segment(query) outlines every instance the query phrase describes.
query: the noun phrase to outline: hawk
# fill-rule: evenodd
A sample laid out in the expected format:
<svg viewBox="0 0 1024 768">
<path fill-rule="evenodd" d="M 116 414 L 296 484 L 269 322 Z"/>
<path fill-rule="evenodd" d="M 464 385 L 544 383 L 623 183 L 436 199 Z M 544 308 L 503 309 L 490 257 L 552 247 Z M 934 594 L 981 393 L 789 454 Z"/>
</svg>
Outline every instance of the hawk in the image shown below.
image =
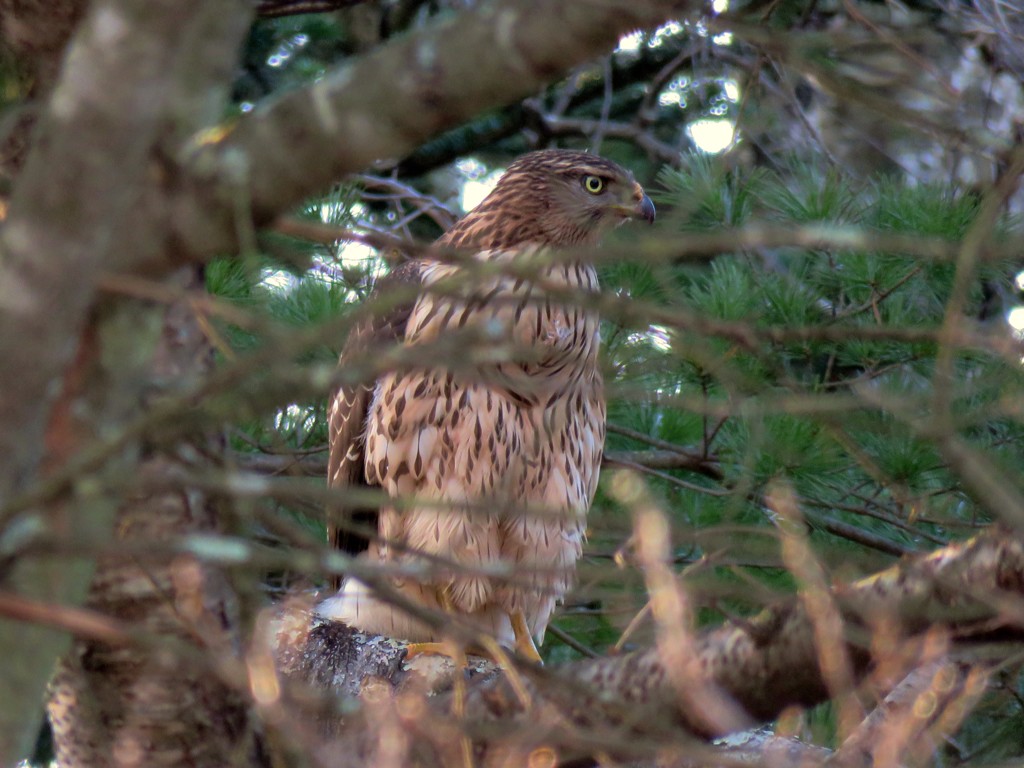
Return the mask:
<svg viewBox="0 0 1024 768">
<path fill-rule="evenodd" d="M 378 512 L 378 535 L 361 556 L 382 563 L 422 563 L 426 578 L 392 577 L 389 584 L 414 604 L 458 614 L 503 645 L 539 661 L 535 641 L 541 642 L 554 607 L 569 588 L 581 550 L 586 514 L 595 492 L 605 437 L 605 405 L 598 361 L 599 330 L 597 312 L 544 295 L 547 289 L 597 291 L 597 276 L 592 263 L 548 258 L 536 278 L 488 277 L 457 291 L 422 290 L 414 303 L 363 323 L 348 337 L 339 365 L 393 342 L 412 348 L 473 328 L 496 332 L 523 353 L 519 359 L 393 371 L 366 385 L 344 386 L 334 394 L 329 411 L 330 448 L 328 482 L 333 487 L 364 485 L 381 487 L 392 498 L 416 499 L 413 506 L 386 506 Z M 480 261 L 509 260 L 525 252 L 594 246 L 609 229 L 628 219 L 654 220 L 654 204 L 627 170 L 601 157 L 577 151 L 545 150 L 526 154 L 512 163 L 489 195 L 436 242 L 441 247 L 471 250 Z M 364 583 L 348 576 L 337 596 L 320 604 L 319 613 L 361 630 L 417 642 L 442 640 L 428 626 L 376 596 Z M 467 271 L 456 264 L 424 259 L 403 263 L 380 283 L 378 292 L 400 283 L 426 290 Z M 503 564 L 510 566 L 511 576 L 499 579 L 494 571 Z M 346 545 L 343 531 L 335 543 Z"/>
</svg>

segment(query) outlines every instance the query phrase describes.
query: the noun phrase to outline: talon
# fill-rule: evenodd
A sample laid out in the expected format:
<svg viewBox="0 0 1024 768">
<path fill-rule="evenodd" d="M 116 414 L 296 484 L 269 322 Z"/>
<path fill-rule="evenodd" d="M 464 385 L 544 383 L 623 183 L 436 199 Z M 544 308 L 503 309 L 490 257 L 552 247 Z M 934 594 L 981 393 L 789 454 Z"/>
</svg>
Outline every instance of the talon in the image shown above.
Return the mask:
<svg viewBox="0 0 1024 768">
<path fill-rule="evenodd" d="M 442 642 L 424 642 L 420 643 L 409 643 L 406 647 L 406 659 L 425 654 L 444 656 L 456 661 L 456 657 L 463 654 L 453 654 L 451 644 Z"/>
<path fill-rule="evenodd" d="M 529 629 L 522 611 L 517 611 L 510 614 L 510 617 L 515 638 L 515 647 L 517 652 L 526 658 L 542 666 L 543 662 Z"/>
</svg>

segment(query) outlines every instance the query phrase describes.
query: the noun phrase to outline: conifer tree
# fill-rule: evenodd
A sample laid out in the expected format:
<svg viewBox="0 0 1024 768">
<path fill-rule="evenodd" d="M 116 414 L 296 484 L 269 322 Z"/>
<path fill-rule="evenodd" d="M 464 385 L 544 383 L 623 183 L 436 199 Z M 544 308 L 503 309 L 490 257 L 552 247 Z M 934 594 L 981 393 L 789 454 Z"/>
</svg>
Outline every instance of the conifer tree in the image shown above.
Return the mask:
<svg viewBox="0 0 1024 768">
<path fill-rule="evenodd" d="M 618 4 L 619 19 L 634 11 L 645 25 L 598 58 L 533 59 L 527 99 L 506 79 L 460 118 L 427 114 L 435 102 L 404 103 L 397 117 L 385 104 L 394 93 L 346 91 L 345 67 L 377 62 L 399 94 L 412 60 L 386 58 L 444 23 L 498 24 L 478 3 L 255 2 L 251 26 L 241 13 L 232 33 L 206 20 L 219 46 L 249 30 L 229 83 L 226 52 L 202 96 L 220 90 L 219 115 L 199 118 L 199 98 L 180 102 L 188 141 L 156 144 L 157 187 L 137 181 L 146 231 L 162 232 L 145 255 L 118 255 L 116 275 L 89 275 L 102 291 L 80 303 L 89 320 L 68 327 L 81 363 L 56 366 L 63 388 L 90 405 L 94 437 L 49 415 L 49 440 L 38 447 L 49 467 L 0 478 L 0 626 L 52 626 L 77 639 L 53 684 L 58 748 L 66 755 L 120 755 L 177 738 L 196 764 L 720 764 L 730 753 L 704 737 L 763 723 L 798 741 L 752 742 L 745 755 L 788 749 L 786 761 L 837 765 L 990 765 L 1020 759 L 1024 431 L 1018 285 L 1024 27 L 1001 4 L 715 3 L 713 7 Z M 324 508 L 340 499 L 325 488 L 326 396 L 339 382 L 359 380 L 402 362 L 393 347 L 336 369 L 338 351 L 359 318 L 410 299 L 372 287 L 403 259 L 422 254 L 516 155 L 548 145 L 596 151 L 631 169 L 656 200 L 660 217 L 652 231 L 618 230 L 600 253 L 603 370 L 609 391 L 608 445 L 577 585 L 553 619 L 540 671 L 518 663 L 455 687 L 467 719 L 452 718 L 451 694 L 414 701 L 415 687 L 394 698 L 358 696 L 371 655 L 376 677 L 402 682 L 401 649 L 288 613 L 300 639 L 270 637 L 283 606 L 356 566 L 326 546 Z M 2 170 L 16 225 L 47 196 L 30 197 L 33 142 L 60 127 L 45 119 L 36 127 L 59 73 L 51 50 L 61 50 L 83 8 L 69 2 L 61 45 L 4 31 L 11 54 L 0 71 L 8 104 Z M 299 102 L 306 93 L 354 110 L 379 100 L 381 134 L 402 148 L 393 158 L 346 146 L 323 165 L 347 172 L 315 190 L 304 146 L 330 147 Z M 145 680 L 197 680 L 196 719 L 160 730 L 158 713 L 136 729 L 117 686 L 103 687 L 107 664 L 125 648 L 139 668 L 165 666 Z M 85 610 L 79 607 L 98 556 L 144 564 L 154 583 L 175 599 L 132 602 L 136 583 L 101 560 Z M 35 509 L 89 511 L 88 536 L 30 528 Z M 0 716 L 0 755 L 21 757 L 32 717 Z M 80 571 L 48 561 L 29 578 L 17 569 L 66 551 L 91 565 Z M 201 262 L 205 293 L 194 290 L 197 272 L 172 276 L 167 264 Z M 295 108 L 283 134 L 260 133 L 259 122 Z M 13 4 L 0 4 L 25 30 L 46 25 Z M 204 147 L 228 147 L 216 165 L 203 165 Z M 345 502 L 362 508 L 380 501 L 370 490 Z M 54 573 L 68 582 L 45 600 L 44 588 Z M 91 702 L 65 715 L 68 695 Z M 120 353 L 136 367 L 109 366 Z"/>
</svg>

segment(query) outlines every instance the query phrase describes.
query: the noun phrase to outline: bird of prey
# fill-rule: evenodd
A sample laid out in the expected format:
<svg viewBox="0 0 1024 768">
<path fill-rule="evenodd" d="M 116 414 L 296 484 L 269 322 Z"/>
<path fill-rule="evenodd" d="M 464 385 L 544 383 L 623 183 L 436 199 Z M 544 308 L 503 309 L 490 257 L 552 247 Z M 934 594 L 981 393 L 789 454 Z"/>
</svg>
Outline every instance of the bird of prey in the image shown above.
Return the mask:
<svg viewBox="0 0 1024 768">
<path fill-rule="evenodd" d="M 378 486 L 390 497 L 415 501 L 380 509 L 377 534 L 362 557 L 381 563 L 420 564 L 425 576 L 388 576 L 388 585 L 413 604 L 462 616 L 478 630 L 535 660 L 554 606 L 569 588 L 581 550 L 587 512 L 595 492 L 605 437 L 605 405 L 598 361 L 599 330 L 597 312 L 565 297 L 566 292 L 597 292 L 597 274 L 584 255 L 611 228 L 628 219 L 654 220 L 654 204 L 627 170 L 599 156 L 568 150 L 541 150 L 524 155 L 511 164 L 492 192 L 436 242 L 440 248 L 470 250 L 479 261 L 508 261 L 531 251 L 539 258 L 554 249 L 573 248 L 579 259 L 548 258 L 530 279 L 506 274 L 464 282 L 459 290 L 434 290 L 469 272 L 457 262 L 423 259 L 403 263 L 377 286 L 378 293 L 404 283 L 419 291 L 416 301 L 356 327 L 339 357 L 341 367 L 396 342 L 411 351 L 467 329 L 485 330 L 521 353 L 518 357 L 393 371 L 365 385 L 343 386 L 334 394 L 329 411 L 330 448 L 328 481 L 331 487 Z M 421 643 L 442 640 L 438 633 L 349 576 L 337 596 L 321 603 L 319 613 L 361 630 Z M 511 571 L 506 578 L 495 573 L 503 563 Z"/>
</svg>

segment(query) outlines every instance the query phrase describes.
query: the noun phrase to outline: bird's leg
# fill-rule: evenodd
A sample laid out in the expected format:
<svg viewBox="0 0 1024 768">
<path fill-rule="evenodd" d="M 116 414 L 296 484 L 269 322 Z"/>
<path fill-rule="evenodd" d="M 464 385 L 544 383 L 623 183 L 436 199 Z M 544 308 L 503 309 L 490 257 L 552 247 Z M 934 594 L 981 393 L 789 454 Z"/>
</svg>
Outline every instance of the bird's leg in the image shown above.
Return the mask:
<svg viewBox="0 0 1024 768">
<path fill-rule="evenodd" d="M 445 656 L 451 659 L 455 666 L 452 695 L 452 716 L 460 722 L 465 718 L 466 689 L 464 671 L 468 665 L 465 648 L 458 640 L 448 639 L 441 642 L 429 642 L 408 644 L 406 648 L 406 658 L 426 653 Z M 460 737 L 460 746 L 463 768 L 474 768 L 472 741 L 463 733 Z M 455 612 L 450 600 L 443 590 L 439 592 L 438 599 L 439 606 L 444 613 L 451 614 Z"/>
<path fill-rule="evenodd" d="M 544 664 L 535 644 L 526 621 L 525 616 L 521 609 L 510 613 L 510 618 L 515 639 L 515 647 L 518 653 L 527 658 L 539 664 Z"/>
<path fill-rule="evenodd" d="M 468 666 L 466 652 L 490 658 L 505 670 L 506 676 L 522 706 L 528 711 L 532 710 L 533 703 L 524 681 L 504 649 L 493 638 L 479 637 L 480 647 L 465 648 L 455 641 L 409 643 L 406 647 L 406 659 L 425 654 L 445 656 L 451 659 L 457 669 L 453 684 L 453 715 L 458 718 L 463 717 L 465 705 L 465 682 L 462 670 Z M 518 611 L 510 615 L 516 639 L 517 650 L 532 661 L 542 663 L 522 612 Z M 464 766 L 472 766 L 472 745 L 464 735 L 461 740 L 461 749 Z M 447 614 L 453 610 L 447 596 L 442 593 L 439 599 L 440 606 Z M 524 647 L 522 638 L 526 638 Z"/>
<path fill-rule="evenodd" d="M 451 653 L 452 644 L 447 642 L 419 642 L 406 644 L 406 659 L 423 654 L 446 656 L 454 660 L 455 656 Z"/>
<path fill-rule="evenodd" d="M 450 639 L 439 642 L 421 642 L 409 643 L 406 647 L 406 658 L 411 658 L 418 655 L 428 654 L 446 656 L 459 665 L 459 669 L 464 668 L 467 664 L 465 657 L 467 650 Z M 450 615 L 457 613 L 448 596 L 444 591 L 439 589 L 437 598 L 438 606 L 443 613 Z"/>
</svg>

